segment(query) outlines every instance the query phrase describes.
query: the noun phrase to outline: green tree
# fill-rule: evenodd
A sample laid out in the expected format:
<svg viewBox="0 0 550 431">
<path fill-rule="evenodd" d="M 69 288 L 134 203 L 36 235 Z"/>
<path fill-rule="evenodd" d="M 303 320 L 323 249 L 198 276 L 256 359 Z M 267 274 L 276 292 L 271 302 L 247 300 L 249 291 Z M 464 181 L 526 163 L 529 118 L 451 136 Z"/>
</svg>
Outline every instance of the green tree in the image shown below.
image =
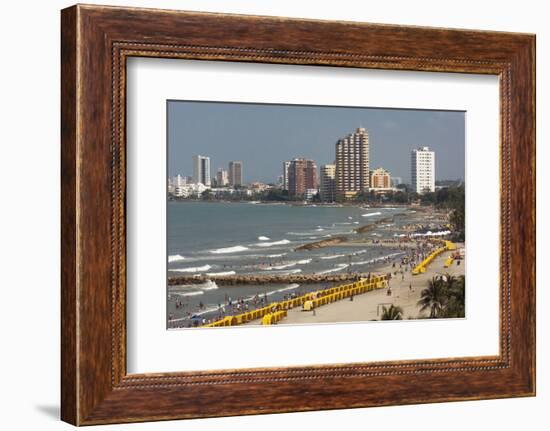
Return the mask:
<svg viewBox="0 0 550 431">
<path fill-rule="evenodd" d="M 403 310 L 400 306 L 394 306 L 393 304 L 388 307 L 384 306 L 383 305 L 381 320 L 402 320 Z"/>
<path fill-rule="evenodd" d="M 465 276 L 462 276 L 457 277 L 451 276 L 447 276 L 446 287 L 447 304 L 442 314 L 442 317 L 451 318 L 461 318 L 465 317 Z"/>
</svg>

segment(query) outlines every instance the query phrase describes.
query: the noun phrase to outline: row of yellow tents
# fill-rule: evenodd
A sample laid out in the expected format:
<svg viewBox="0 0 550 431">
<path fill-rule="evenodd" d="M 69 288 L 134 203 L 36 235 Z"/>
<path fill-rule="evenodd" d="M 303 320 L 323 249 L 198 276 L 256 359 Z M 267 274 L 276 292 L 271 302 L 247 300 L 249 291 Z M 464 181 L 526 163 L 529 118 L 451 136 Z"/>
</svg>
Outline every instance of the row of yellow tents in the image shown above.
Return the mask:
<svg viewBox="0 0 550 431">
<path fill-rule="evenodd" d="M 287 316 L 287 310 L 280 310 L 273 313 L 266 314 L 262 319 L 262 325 L 270 325 L 278 323 L 282 319 Z"/>
<path fill-rule="evenodd" d="M 339 286 L 332 289 L 328 289 L 329 293 L 323 295 L 317 298 L 311 299 L 307 301 L 303 304 L 303 311 L 309 311 L 314 309 L 314 308 L 357 295 L 362 294 L 375 289 L 385 288 L 388 284 L 386 276 L 375 277 L 376 281 L 373 280 L 369 281 L 362 281 L 349 285 Z"/>
<path fill-rule="evenodd" d="M 442 240 L 443 245 L 434 251 L 412 270 L 412 274 L 415 275 L 421 274 L 425 272 L 427 267 L 437 256 L 446 251 L 456 250 L 456 244 L 450 241 Z M 447 259 L 445 263 L 445 267 L 449 267 L 452 262 L 452 257 L 450 263 L 446 262 L 450 259 Z"/>
<path fill-rule="evenodd" d="M 300 306 L 305 310 L 310 310 L 320 305 L 324 305 L 339 300 L 363 293 L 378 288 L 387 287 L 387 275 L 381 275 L 363 279 L 359 281 L 338 286 L 331 288 L 309 293 L 283 301 L 270 304 L 264 307 L 236 315 L 232 316 L 227 316 L 219 320 L 203 325 L 203 327 L 217 327 L 234 326 L 246 323 L 253 320 L 262 319 L 263 325 L 276 323 L 286 316 L 287 310 Z M 284 315 L 276 313 L 284 311 Z M 304 305 L 309 302 L 307 307 Z"/>
</svg>

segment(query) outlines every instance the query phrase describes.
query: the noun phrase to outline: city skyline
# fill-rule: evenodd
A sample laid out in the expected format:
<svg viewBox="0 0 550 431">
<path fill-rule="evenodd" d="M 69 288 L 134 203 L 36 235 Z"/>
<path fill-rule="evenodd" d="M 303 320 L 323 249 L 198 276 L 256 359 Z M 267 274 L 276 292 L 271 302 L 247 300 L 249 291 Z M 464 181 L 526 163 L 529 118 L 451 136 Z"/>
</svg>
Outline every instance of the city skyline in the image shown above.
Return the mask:
<svg viewBox="0 0 550 431">
<path fill-rule="evenodd" d="M 333 164 L 335 160 L 334 147 L 338 140 L 360 127 L 367 129 L 370 137 L 370 170 L 381 166 L 391 172 L 392 176 L 402 177 L 405 182 L 410 182 L 410 156 L 412 149 L 428 146 L 436 153 L 436 180 L 464 178 L 464 112 L 454 111 L 429 111 L 375 108 L 356 108 L 316 106 L 170 101 L 168 111 L 169 177 L 177 174 L 188 175 L 192 170 L 192 155 L 205 154 L 211 159 L 211 174 L 217 172 L 218 168 L 226 167 L 229 161 L 239 160 L 246 166 L 243 182 L 259 181 L 273 184 L 282 173 L 281 165 L 284 161 L 302 157 L 315 160 L 318 166 Z M 350 123 L 350 128 L 343 130 L 338 126 L 343 123 Z M 442 136 L 446 136 L 444 144 L 439 141 Z"/>
</svg>

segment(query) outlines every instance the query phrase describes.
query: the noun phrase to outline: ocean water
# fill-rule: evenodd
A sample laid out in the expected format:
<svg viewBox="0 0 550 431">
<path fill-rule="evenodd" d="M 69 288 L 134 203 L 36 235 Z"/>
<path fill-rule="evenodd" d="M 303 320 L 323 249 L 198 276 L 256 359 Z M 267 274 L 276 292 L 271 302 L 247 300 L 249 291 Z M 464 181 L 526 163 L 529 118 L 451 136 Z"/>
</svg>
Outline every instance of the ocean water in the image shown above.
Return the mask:
<svg viewBox="0 0 550 431">
<path fill-rule="evenodd" d="M 282 204 L 267 204 L 208 202 L 168 202 L 167 221 L 168 276 L 187 275 L 252 274 L 337 274 L 347 272 L 368 272 L 387 259 L 396 259 L 403 253 L 397 248 L 382 247 L 375 245 L 344 245 L 305 251 L 294 251 L 300 245 L 341 235 L 359 239 L 375 239 L 392 237 L 399 223 L 411 222 L 410 218 L 395 218 L 395 223 L 381 224 L 373 230 L 363 234 L 354 233 L 355 228 L 406 211 L 402 208 L 371 208 L 344 206 L 294 206 Z M 253 296 L 265 297 L 269 302 L 280 300 L 292 293 L 300 294 L 328 286 L 311 284 L 218 286 L 211 281 L 200 285 L 169 286 L 167 291 L 169 327 L 184 327 L 190 325 L 193 319 L 215 318 L 218 313 L 219 307 L 236 300 L 252 301 Z"/>
</svg>

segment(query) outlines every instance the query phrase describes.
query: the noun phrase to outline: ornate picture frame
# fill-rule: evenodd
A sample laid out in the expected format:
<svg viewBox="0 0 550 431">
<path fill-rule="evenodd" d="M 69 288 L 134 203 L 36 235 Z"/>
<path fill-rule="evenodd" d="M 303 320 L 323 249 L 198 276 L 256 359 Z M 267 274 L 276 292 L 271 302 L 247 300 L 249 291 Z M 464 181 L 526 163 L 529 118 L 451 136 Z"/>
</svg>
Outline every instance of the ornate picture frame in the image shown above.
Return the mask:
<svg viewBox="0 0 550 431">
<path fill-rule="evenodd" d="M 62 11 L 61 25 L 62 234 L 61 419 L 76 425 L 82 425 L 407 404 L 527 396 L 535 395 L 535 35 L 416 27 L 112 7 L 76 5 Z M 500 221 L 500 257 L 500 353 L 494 356 L 264 368 L 145 374 L 126 373 L 126 59 L 144 57 L 399 70 L 468 73 L 498 75 L 500 84 Z"/>
</svg>

